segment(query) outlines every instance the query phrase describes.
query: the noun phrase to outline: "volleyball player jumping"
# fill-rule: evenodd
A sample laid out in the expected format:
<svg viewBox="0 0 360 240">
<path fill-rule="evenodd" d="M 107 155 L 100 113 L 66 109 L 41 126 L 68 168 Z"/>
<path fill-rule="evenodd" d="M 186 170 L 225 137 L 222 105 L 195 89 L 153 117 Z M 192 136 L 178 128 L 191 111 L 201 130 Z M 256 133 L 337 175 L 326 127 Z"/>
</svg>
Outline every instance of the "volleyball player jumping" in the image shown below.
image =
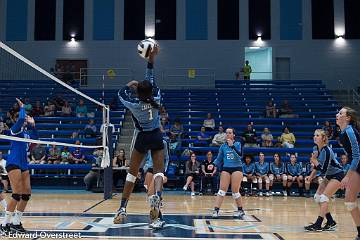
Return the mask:
<svg viewBox="0 0 360 240">
<path fill-rule="evenodd" d="M 159 217 L 159 210 L 163 184 L 164 168 L 163 138 L 160 129 L 159 111 L 161 95 L 154 81 L 153 68 L 155 57 L 158 52 L 158 47 L 156 44 L 151 51 L 149 56 L 145 78 L 143 82 L 132 81 L 119 91 L 119 99 L 131 112 L 137 134 L 133 150 L 131 154 L 130 167 L 126 179 L 122 195 L 120 207 L 114 218 L 114 224 L 121 223 L 126 216 L 126 207 L 130 196 L 133 190 L 140 165 L 148 151 L 150 150 L 153 161 L 154 181 L 155 194 L 149 198 L 150 206 L 150 218 L 151 222 L 150 227 L 154 229 L 158 229 L 163 227 L 164 223 Z M 137 96 L 132 96 L 134 91 Z"/>
</svg>

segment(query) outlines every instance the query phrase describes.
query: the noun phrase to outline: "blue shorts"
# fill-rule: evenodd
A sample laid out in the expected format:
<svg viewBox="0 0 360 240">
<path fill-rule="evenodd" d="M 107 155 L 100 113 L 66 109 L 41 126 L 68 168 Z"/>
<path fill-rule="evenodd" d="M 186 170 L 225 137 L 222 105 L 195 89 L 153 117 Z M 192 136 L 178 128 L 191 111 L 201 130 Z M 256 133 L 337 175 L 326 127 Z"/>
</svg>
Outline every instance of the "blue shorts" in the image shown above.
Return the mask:
<svg viewBox="0 0 360 240">
<path fill-rule="evenodd" d="M 24 169 L 24 165 L 22 169 L 20 166 L 19 166 L 15 164 L 11 163 L 9 164 L 7 164 L 6 169 L 8 173 L 13 170 L 18 169 L 20 169 L 22 173 L 23 172 L 28 171 L 28 167 L 27 165 Z"/>
</svg>

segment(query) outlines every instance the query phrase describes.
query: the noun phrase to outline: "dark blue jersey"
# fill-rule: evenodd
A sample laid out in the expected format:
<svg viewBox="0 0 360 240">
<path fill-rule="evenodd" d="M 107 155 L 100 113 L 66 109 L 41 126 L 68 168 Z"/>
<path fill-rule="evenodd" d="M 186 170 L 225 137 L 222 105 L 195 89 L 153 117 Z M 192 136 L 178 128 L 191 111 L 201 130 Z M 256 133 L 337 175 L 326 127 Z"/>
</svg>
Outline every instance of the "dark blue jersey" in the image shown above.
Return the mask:
<svg viewBox="0 0 360 240">
<path fill-rule="evenodd" d="M 28 170 L 27 151 L 28 153 L 29 147 L 29 143 L 17 141 L 11 141 L 11 144 L 10 153 L 8 156 L 6 165 L 14 165 L 18 166 L 21 170 Z M 10 132 L 12 136 L 23 138 L 32 139 L 37 139 L 37 134 L 36 129 L 31 127 L 31 126 L 24 127 L 25 117 L 25 110 L 22 106 L 22 108 L 20 108 L 19 117 L 16 123 L 11 127 Z"/>
<path fill-rule="evenodd" d="M 256 175 L 261 175 L 259 176 L 267 175 L 269 172 L 269 163 L 265 162 L 262 165 L 260 162 L 256 162 L 255 165 L 255 171 Z"/>
<path fill-rule="evenodd" d="M 222 144 L 220 147 L 217 158 L 214 162 L 217 166 L 221 167 L 232 168 L 238 167 L 242 167 L 241 147 L 241 143 L 239 142 L 234 142 L 233 146 L 231 147 L 226 143 Z"/>
<path fill-rule="evenodd" d="M 254 174 L 255 172 L 255 163 L 251 163 L 249 164 L 243 164 L 243 173 L 246 174 Z"/>
<path fill-rule="evenodd" d="M 322 174 L 329 175 L 333 175 L 343 171 L 341 165 L 336 158 L 334 153 L 330 147 L 328 146 L 324 146 L 323 148 L 319 150 L 319 154 L 318 159 L 319 164 L 320 165 L 316 166 L 316 169 L 321 171 Z"/>
<path fill-rule="evenodd" d="M 274 164 L 276 163 L 271 163 L 270 165 L 270 169 L 271 173 L 273 173 L 275 175 L 280 175 L 285 173 L 285 166 L 282 162 L 278 165 Z"/>
<path fill-rule="evenodd" d="M 127 86 L 126 86 L 120 90 L 118 94 L 119 98 L 123 105 L 131 111 L 133 120 L 135 125 L 136 129 L 140 131 L 152 131 L 155 129 L 160 128 L 160 122 L 159 109 L 153 108 L 151 104 L 141 101 L 137 98 L 132 96 L 133 94 L 132 90 Z M 160 90 L 156 86 L 154 79 L 153 70 L 152 68 L 147 68 L 145 76 L 145 80 L 149 80 L 153 86 L 153 96 L 155 101 L 159 104 L 161 99 Z"/>
<path fill-rule="evenodd" d="M 359 171 L 358 167 L 360 158 L 360 154 L 359 145 L 360 139 L 359 132 L 354 128 L 350 125 L 348 125 L 340 134 L 340 142 L 342 146 L 346 152 L 349 160 L 350 166 L 351 164 L 350 169 L 354 171 Z"/>
<path fill-rule="evenodd" d="M 288 163 L 287 164 L 287 173 L 292 176 L 297 176 L 301 175 L 302 172 L 302 168 L 300 163 L 295 163 L 294 165 L 290 162 Z"/>
</svg>

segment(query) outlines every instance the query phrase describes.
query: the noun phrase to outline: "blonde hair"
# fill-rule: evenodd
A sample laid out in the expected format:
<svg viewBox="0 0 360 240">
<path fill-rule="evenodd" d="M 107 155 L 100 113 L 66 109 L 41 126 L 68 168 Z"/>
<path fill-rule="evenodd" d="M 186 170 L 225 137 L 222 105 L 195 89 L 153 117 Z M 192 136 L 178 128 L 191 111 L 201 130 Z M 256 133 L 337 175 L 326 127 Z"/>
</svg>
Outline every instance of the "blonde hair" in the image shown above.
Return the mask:
<svg viewBox="0 0 360 240">
<path fill-rule="evenodd" d="M 324 139 L 324 143 L 327 145 L 329 141 L 328 137 L 326 133 L 323 129 L 316 129 L 315 132 L 315 134 L 319 134 Z"/>
</svg>

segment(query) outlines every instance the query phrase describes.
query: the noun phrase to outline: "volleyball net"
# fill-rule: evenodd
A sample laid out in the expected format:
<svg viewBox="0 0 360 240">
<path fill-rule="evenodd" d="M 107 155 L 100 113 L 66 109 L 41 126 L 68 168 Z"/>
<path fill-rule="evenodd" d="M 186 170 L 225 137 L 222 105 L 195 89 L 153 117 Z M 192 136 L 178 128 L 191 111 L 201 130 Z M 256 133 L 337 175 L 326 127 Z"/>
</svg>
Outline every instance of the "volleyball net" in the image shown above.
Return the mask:
<svg viewBox="0 0 360 240">
<path fill-rule="evenodd" d="M 101 148 L 103 151 L 101 158 L 101 167 L 105 168 L 110 166 L 109 139 L 111 137 L 110 124 L 110 111 L 109 106 L 105 104 L 104 98 L 95 91 L 93 95 L 83 93 L 77 89 L 78 84 L 74 83 L 67 83 L 60 79 L 55 71 L 48 72 L 13 49 L 1 42 L 0 43 L 0 112 L 2 115 L 0 118 L 2 122 L 0 130 L 0 146 L 3 153 L 10 149 L 10 141 L 18 141 L 48 146 L 55 145 L 59 147 L 64 147 L 80 149 L 90 152 Z M 20 98 L 25 105 L 25 109 L 27 114 L 34 117 L 39 139 L 28 139 L 11 136 L 8 129 L 15 123 L 15 116 L 19 109 L 14 98 Z M 40 63 L 43 59 L 35 59 Z"/>
</svg>

